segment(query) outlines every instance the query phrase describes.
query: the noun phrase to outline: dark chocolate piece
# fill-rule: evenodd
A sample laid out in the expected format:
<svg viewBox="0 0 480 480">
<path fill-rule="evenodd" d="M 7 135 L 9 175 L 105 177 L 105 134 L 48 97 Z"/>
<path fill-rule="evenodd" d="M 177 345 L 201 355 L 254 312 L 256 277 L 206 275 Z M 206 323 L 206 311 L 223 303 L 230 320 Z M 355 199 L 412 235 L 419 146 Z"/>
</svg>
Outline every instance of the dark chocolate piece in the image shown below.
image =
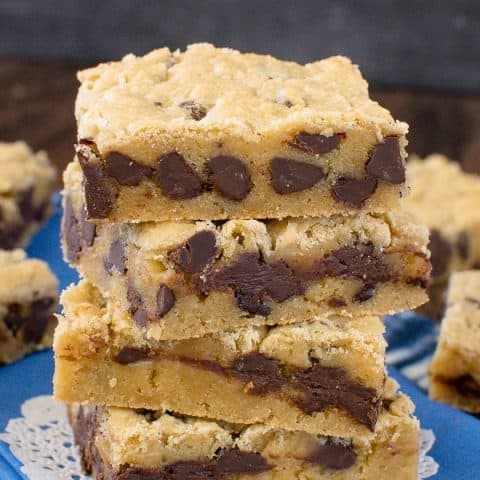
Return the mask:
<svg viewBox="0 0 480 480">
<path fill-rule="evenodd" d="M 384 139 L 384 143 L 377 144 L 371 156 L 366 165 L 366 171 L 370 176 L 391 184 L 401 184 L 405 182 L 405 166 L 400 154 L 399 138 L 395 136 L 389 136 Z"/>
<path fill-rule="evenodd" d="M 340 177 L 332 187 L 331 190 L 333 197 L 337 200 L 343 202 L 353 208 L 358 208 L 362 207 L 366 200 L 373 195 L 377 187 L 377 181 L 375 178 L 369 177 L 359 180 L 354 178 Z"/>
<path fill-rule="evenodd" d="M 18 193 L 17 203 L 20 212 L 23 218 L 27 223 L 35 219 L 36 213 L 34 208 L 33 199 L 34 188 L 31 186 L 25 190 Z"/>
<path fill-rule="evenodd" d="M 96 237 L 96 223 L 87 220 L 87 212 L 85 208 L 82 208 L 81 217 L 80 221 L 81 227 L 82 238 L 86 246 L 91 247 L 93 244 Z"/>
<path fill-rule="evenodd" d="M 136 348 L 125 347 L 120 350 L 120 352 L 114 357 L 114 361 L 120 364 L 125 365 L 142 361 L 151 360 L 151 357 L 148 351 Z"/>
<path fill-rule="evenodd" d="M 65 199 L 65 203 L 61 226 L 62 235 L 64 239 L 66 250 L 65 254 L 68 261 L 74 263 L 78 261 L 81 250 L 81 243 L 82 239 L 80 227 L 77 219 L 75 215 L 71 199 L 67 196 Z"/>
<path fill-rule="evenodd" d="M 176 152 L 172 152 L 161 157 L 158 161 L 158 169 L 155 178 L 159 185 L 164 195 L 172 199 L 177 200 L 191 199 L 201 194 L 203 190 L 202 181 L 198 175 L 186 161 L 183 156 Z"/>
<path fill-rule="evenodd" d="M 432 277 L 437 277 L 447 273 L 452 253 L 452 249 L 450 244 L 443 236 L 440 231 L 433 229 L 430 232 L 430 237 L 428 247 L 431 253 L 430 259 L 432 266 Z"/>
<path fill-rule="evenodd" d="M 105 175 L 115 179 L 120 185 L 127 186 L 134 186 L 139 185 L 142 181 L 151 177 L 153 173 L 153 169 L 147 166 L 141 164 L 130 158 L 130 157 L 119 152 L 110 152 L 105 159 Z"/>
<path fill-rule="evenodd" d="M 267 315 L 271 312 L 270 308 L 263 301 L 268 297 L 278 302 L 282 302 L 294 295 L 303 292 L 302 284 L 296 277 L 294 271 L 285 263 L 281 261 L 270 264 L 264 262 L 258 253 L 246 253 L 241 255 L 234 264 L 221 267 L 208 273 L 200 286 L 202 290 L 231 288 L 234 292 L 239 307 L 252 314 Z"/>
<path fill-rule="evenodd" d="M 324 172 L 321 166 L 285 158 L 276 157 L 271 160 L 271 183 L 274 190 L 279 194 L 284 195 L 302 191 L 312 187 L 324 177 Z"/>
<path fill-rule="evenodd" d="M 172 290 L 165 284 L 161 284 L 157 291 L 156 300 L 157 306 L 155 315 L 156 319 L 160 319 L 166 315 L 173 307 L 175 305 L 176 299 L 174 294 Z"/>
<path fill-rule="evenodd" d="M 197 102 L 193 100 L 186 100 L 188 101 L 180 102 L 179 107 L 183 108 L 189 111 L 189 112 L 191 116 L 194 120 L 198 121 L 205 117 L 207 113 L 207 111 L 205 107 Z"/>
<path fill-rule="evenodd" d="M 75 443 L 78 445 L 81 455 L 81 463 L 83 470 L 87 473 L 92 473 L 94 467 L 99 467 L 100 457 L 95 445 L 95 436 L 97 424 L 97 409 L 94 407 L 87 407 L 79 406 L 74 424 L 72 423 Z"/>
<path fill-rule="evenodd" d="M 345 307 L 348 304 L 343 299 L 332 297 L 332 298 L 327 301 L 329 302 L 327 302 L 330 307 L 335 308 Z"/>
<path fill-rule="evenodd" d="M 468 233 L 464 231 L 460 232 L 457 238 L 456 245 L 457 250 L 462 260 L 467 260 L 469 256 L 470 250 L 470 239 Z"/>
<path fill-rule="evenodd" d="M 47 315 L 49 316 L 44 315 L 36 316 L 31 315 L 28 319 L 24 326 L 23 331 L 23 339 L 24 343 L 29 344 L 36 344 L 40 343 L 47 329 L 50 322 L 54 319 L 53 314 Z"/>
<path fill-rule="evenodd" d="M 133 319 L 137 325 L 141 328 L 146 328 L 149 323 L 149 318 L 146 310 L 144 306 L 142 297 L 141 295 L 134 285 L 132 281 L 128 280 L 127 283 L 127 299 L 129 303 L 130 307 L 130 313 Z"/>
<path fill-rule="evenodd" d="M 392 276 L 390 268 L 385 262 L 384 258 L 376 253 L 374 245 L 369 243 L 342 247 L 328 254 L 322 259 L 315 262 L 311 268 L 300 274 L 307 280 L 319 280 L 325 277 L 329 277 L 352 278 L 360 280 L 366 285 L 372 286 L 379 282 L 384 282 L 390 280 Z"/>
<path fill-rule="evenodd" d="M 449 383 L 454 386 L 457 391 L 462 395 L 467 397 L 480 398 L 480 384 L 470 375 L 466 374 L 454 379 L 448 380 L 448 384 Z"/>
<path fill-rule="evenodd" d="M 354 301 L 357 302 L 361 303 L 366 301 L 372 298 L 375 292 L 375 286 L 367 284 L 366 284 L 361 287 L 361 288 L 354 296 Z"/>
<path fill-rule="evenodd" d="M 109 183 L 105 177 L 102 161 L 97 155 L 94 160 L 90 160 L 84 152 L 83 148 L 89 148 L 90 152 L 94 151 L 89 147 L 83 146 L 77 150 L 77 156 L 84 175 L 84 190 L 85 202 L 88 218 L 107 218 L 112 211 L 114 206 L 114 201 L 117 193 L 110 181 Z"/>
<path fill-rule="evenodd" d="M 183 245 L 169 252 L 168 257 L 172 259 L 178 268 L 185 273 L 198 273 L 204 270 L 216 257 L 218 250 L 215 233 L 213 231 L 203 230 L 190 237 Z"/>
<path fill-rule="evenodd" d="M 240 201 L 246 198 L 251 188 L 251 179 L 249 171 L 246 165 L 240 159 L 230 156 L 223 155 L 212 158 L 207 165 L 210 172 L 210 180 L 213 185 L 219 192 L 222 196 L 235 201 Z"/>
<path fill-rule="evenodd" d="M 119 239 L 117 239 L 112 242 L 109 252 L 108 256 L 104 262 L 104 267 L 107 272 L 111 275 L 114 268 L 121 274 L 125 274 L 127 270 L 126 265 L 126 260 L 123 242 Z"/>
<path fill-rule="evenodd" d="M 320 155 L 325 154 L 335 149 L 340 144 L 340 140 L 345 134 L 335 134 L 329 137 L 319 134 L 312 134 L 303 132 L 296 135 L 295 141 L 290 143 L 291 146 L 300 150 L 313 154 L 318 154 Z"/>
<path fill-rule="evenodd" d="M 318 464 L 322 467 L 334 470 L 343 470 L 352 467 L 356 461 L 356 455 L 352 444 L 341 443 L 346 441 L 342 441 L 329 437 L 323 445 L 318 445 L 315 449 L 305 460 L 310 463 Z"/>
</svg>

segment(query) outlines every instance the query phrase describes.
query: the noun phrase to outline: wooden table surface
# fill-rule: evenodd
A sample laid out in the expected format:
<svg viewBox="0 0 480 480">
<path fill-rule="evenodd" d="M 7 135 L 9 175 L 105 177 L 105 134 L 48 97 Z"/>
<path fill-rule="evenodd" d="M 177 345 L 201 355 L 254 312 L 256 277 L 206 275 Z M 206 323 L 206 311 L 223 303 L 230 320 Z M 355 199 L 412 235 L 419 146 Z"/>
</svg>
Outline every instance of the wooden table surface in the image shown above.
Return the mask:
<svg viewBox="0 0 480 480">
<path fill-rule="evenodd" d="M 75 123 L 73 115 L 73 104 L 78 85 L 75 74 L 78 67 L 73 65 L 38 63 L 10 60 L 0 60 L 0 141 L 12 141 L 23 138 L 35 149 L 45 149 L 49 154 L 53 162 L 61 169 L 72 159 L 75 137 Z M 379 88 L 372 88 L 372 96 L 382 104 L 391 110 L 394 117 L 410 123 L 409 152 L 425 155 L 431 152 L 441 152 L 461 162 L 466 170 L 480 173 L 480 95 L 461 95 L 400 90 L 395 91 Z"/>
</svg>

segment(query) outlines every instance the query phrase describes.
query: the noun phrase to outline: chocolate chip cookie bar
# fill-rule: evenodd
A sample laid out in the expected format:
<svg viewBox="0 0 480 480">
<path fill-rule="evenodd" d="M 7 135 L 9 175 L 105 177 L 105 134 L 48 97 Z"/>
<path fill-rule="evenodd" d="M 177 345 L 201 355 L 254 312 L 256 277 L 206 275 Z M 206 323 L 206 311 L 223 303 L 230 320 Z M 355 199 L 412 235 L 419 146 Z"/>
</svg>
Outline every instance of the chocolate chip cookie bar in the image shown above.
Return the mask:
<svg viewBox="0 0 480 480">
<path fill-rule="evenodd" d="M 56 310 L 58 297 L 57 288 L 57 279 L 44 262 L 36 259 L 28 259 L 22 250 L 17 249 L 10 251 L 0 250 L 0 365 L 12 362 L 31 352 L 47 348 L 52 345 L 53 330 L 56 323 L 54 316 Z"/>
<path fill-rule="evenodd" d="M 431 231 L 430 244 L 432 267 L 432 279 L 437 283 L 448 279 L 449 274 L 455 271 L 469 269 L 476 264 L 480 264 L 480 212 L 478 208 L 480 201 L 480 177 L 463 172 L 458 163 L 450 161 L 442 155 L 434 154 L 422 160 L 418 158 L 409 161 L 407 169 L 407 179 L 411 189 L 411 194 L 402 201 L 402 206 L 429 227 Z"/>
<path fill-rule="evenodd" d="M 430 397 L 441 402 L 447 403 L 469 412 L 480 413 L 480 271 L 466 271 L 452 274 L 450 282 L 447 299 L 447 310 L 441 325 L 439 343 L 430 368 Z"/>
<path fill-rule="evenodd" d="M 288 216 L 319 216 L 363 210 L 383 212 L 396 207 L 405 187 L 405 153 L 407 125 L 394 120 L 388 111 L 369 98 L 368 85 L 356 67 L 345 57 L 333 57 L 305 65 L 277 60 L 269 56 L 249 54 L 205 44 L 195 44 L 183 52 L 158 49 L 142 57 L 128 55 L 118 62 L 104 64 L 79 72 L 80 87 L 76 103 L 78 130 L 77 160 L 83 169 L 83 188 L 88 218 L 123 222 L 241 218 L 282 218 Z"/>
<path fill-rule="evenodd" d="M 121 316 L 113 316 L 108 303 L 87 281 L 81 281 L 79 285 L 68 288 L 62 295 L 64 313 L 55 332 L 54 348 L 56 366 L 54 384 L 56 398 L 69 403 L 76 402 L 132 408 L 167 409 L 186 414 L 246 424 L 265 423 L 283 428 L 336 436 L 370 435 L 375 426 L 381 405 L 385 380 L 384 364 L 385 342 L 383 338 L 384 326 L 379 317 L 359 317 L 347 319 L 337 316 L 323 316 L 312 322 L 273 327 L 246 327 L 192 339 L 162 341 L 147 339 L 129 326 L 128 320 Z"/>
<path fill-rule="evenodd" d="M 285 324 L 333 311 L 344 314 L 385 314 L 416 307 L 427 300 L 425 291 L 430 269 L 427 250 L 428 230 L 403 213 L 367 214 L 321 218 L 270 220 L 249 220 L 158 222 L 131 224 L 94 223 L 87 220 L 81 196 L 70 194 L 69 186 L 75 173 L 80 178 L 78 168 L 70 168 L 66 176 L 67 192 L 65 196 L 62 241 L 66 259 L 118 306 L 121 315 L 128 314 L 132 328 L 146 329 L 152 338 L 161 339 L 188 338 L 244 325 Z"/>
<path fill-rule="evenodd" d="M 388 395 L 383 404 L 374 436 L 369 439 L 332 437 L 284 430 L 262 424 L 248 426 L 184 416 L 165 411 L 137 410 L 81 406 L 77 404 L 69 407 L 69 414 L 76 441 L 81 451 L 83 468 L 97 479 L 122 480 L 162 479 L 177 480 L 208 478 L 213 480 L 230 479 L 294 480 L 302 478 L 314 480 L 370 480 L 375 479 L 414 480 L 418 478 L 419 423 L 413 416 L 413 405 L 407 397 L 396 392 L 394 382 L 388 381 Z"/>
<path fill-rule="evenodd" d="M 41 224 L 48 216 L 51 210 L 50 198 L 55 186 L 56 176 L 56 171 L 49 161 L 47 155 L 43 152 L 34 153 L 24 142 L 6 143 L 0 143 L 0 249 L 12 249 L 18 247 L 24 247 Z"/>
</svg>

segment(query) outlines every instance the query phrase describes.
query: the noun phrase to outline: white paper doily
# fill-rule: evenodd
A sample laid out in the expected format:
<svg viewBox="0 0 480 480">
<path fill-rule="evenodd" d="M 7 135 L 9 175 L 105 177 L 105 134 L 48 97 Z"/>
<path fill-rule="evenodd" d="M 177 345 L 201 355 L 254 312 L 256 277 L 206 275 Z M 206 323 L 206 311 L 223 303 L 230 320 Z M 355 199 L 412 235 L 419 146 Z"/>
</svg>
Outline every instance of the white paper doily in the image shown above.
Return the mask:
<svg viewBox="0 0 480 480">
<path fill-rule="evenodd" d="M 73 436 L 68 421 L 65 407 L 50 396 L 39 396 L 28 400 L 21 406 L 21 417 L 10 420 L 4 433 L 0 433 L 0 439 L 8 444 L 13 455 L 24 465 L 20 469 L 31 480 L 87 480 L 91 477 L 82 474 L 77 451 L 73 443 Z M 427 455 L 435 441 L 435 436 L 432 430 L 421 430 L 421 449 L 419 469 L 419 479 L 425 479 L 437 474 L 439 466 L 434 459 Z"/>
</svg>

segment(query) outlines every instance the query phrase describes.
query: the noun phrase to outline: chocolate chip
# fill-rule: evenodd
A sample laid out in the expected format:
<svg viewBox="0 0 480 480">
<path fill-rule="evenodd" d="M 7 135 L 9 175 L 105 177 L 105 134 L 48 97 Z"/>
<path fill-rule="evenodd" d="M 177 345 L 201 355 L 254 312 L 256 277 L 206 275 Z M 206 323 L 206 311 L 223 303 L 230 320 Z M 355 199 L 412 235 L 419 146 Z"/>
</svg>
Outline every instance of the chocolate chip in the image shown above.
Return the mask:
<svg viewBox="0 0 480 480">
<path fill-rule="evenodd" d="M 50 311 L 53 306 L 55 302 L 55 299 L 50 297 L 42 297 L 35 300 L 31 302 L 30 307 L 30 313 L 37 316 L 42 315 Z"/>
<path fill-rule="evenodd" d="M 350 444 L 344 444 L 345 440 L 334 440 L 333 438 L 329 437 L 323 445 L 318 445 L 315 449 L 305 460 L 310 463 L 318 464 L 322 467 L 335 470 L 341 470 L 350 468 L 356 463 L 356 455 L 352 445 Z"/>
<path fill-rule="evenodd" d="M 126 365 L 127 364 L 148 360 L 149 358 L 149 352 L 137 348 L 125 347 L 120 350 L 120 351 L 115 357 L 115 362 Z"/>
<path fill-rule="evenodd" d="M 219 478 L 225 478 L 228 476 L 235 475 L 244 476 L 241 474 L 248 475 L 254 475 L 257 473 L 265 472 L 273 468 L 267 462 L 259 453 L 242 451 L 241 450 L 230 448 L 232 449 L 222 449 L 217 456 L 216 461 L 217 469 L 219 473 Z"/>
<path fill-rule="evenodd" d="M 84 186 L 85 204 L 88 217 L 93 218 L 107 218 L 113 209 L 116 192 L 114 186 L 105 179 L 102 161 L 98 158 L 94 161 L 90 161 L 88 157 L 83 150 L 87 147 L 83 146 L 77 153 L 78 159 L 84 175 Z"/>
<path fill-rule="evenodd" d="M 86 245 L 86 246 L 91 247 L 93 244 L 96 237 L 96 224 L 93 222 L 87 220 L 87 214 L 85 206 L 82 208 L 81 217 L 80 224 L 81 222 L 81 228 L 82 238 Z"/>
<path fill-rule="evenodd" d="M 277 157 L 272 159 L 271 164 L 271 183 L 274 190 L 279 194 L 284 195 L 305 190 L 313 186 L 317 183 L 324 177 L 324 173 L 322 167 L 307 163 L 284 158 Z"/>
<path fill-rule="evenodd" d="M 432 229 L 430 232 L 430 238 L 428 246 L 431 253 L 430 259 L 432 266 L 432 277 L 437 277 L 447 273 L 452 253 L 452 249 L 450 244 L 437 229 Z"/>
<path fill-rule="evenodd" d="M 464 231 L 460 232 L 457 238 L 456 245 L 457 250 L 462 260 L 467 260 L 469 256 L 470 250 L 470 239 L 468 233 Z"/>
<path fill-rule="evenodd" d="M 164 195 L 175 200 L 181 200 L 193 198 L 201 194 L 203 189 L 201 179 L 185 160 L 183 156 L 177 153 L 173 152 L 161 157 L 158 161 L 158 170 L 156 175 L 156 179 Z"/>
<path fill-rule="evenodd" d="M 133 319 L 137 325 L 141 328 L 145 328 L 149 325 L 149 320 L 147 312 L 144 306 L 142 297 L 140 293 L 136 288 L 132 282 L 129 279 L 127 282 L 127 299 L 129 303 L 130 307 L 130 313 Z"/>
<path fill-rule="evenodd" d="M 191 116 L 194 120 L 198 121 L 205 117 L 207 113 L 206 108 L 202 105 L 193 100 L 189 100 L 179 103 L 179 107 L 183 108 L 188 110 Z"/>
<path fill-rule="evenodd" d="M 9 329 L 11 333 L 15 336 L 18 331 L 24 324 L 26 320 L 25 312 L 22 312 L 22 306 L 17 303 L 10 303 L 7 308 L 7 312 L 3 320 L 5 326 Z"/>
<path fill-rule="evenodd" d="M 75 215 L 71 199 L 67 196 L 65 199 L 65 203 L 61 227 L 62 235 L 64 239 L 66 250 L 65 254 L 68 261 L 74 263 L 79 259 L 81 248 L 81 233 L 78 221 Z"/>
<path fill-rule="evenodd" d="M 366 171 L 370 176 L 391 184 L 400 184 L 405 182 L 405 166 L 400 154 L 399 138 L 395 136 L 389 136 L 384 139 L 384 143 L 377 144 L 371 156 L 366 165 Z"/>
<path fill-rule="evenodd" d="M 218 250 L 215 233 L 212 231 L 203 230 L 190 237 L 183 245 L 169 252 L 169 256 L 179 269 L 186 273 L 196 273 L 200 272 L 206 267 L 215 259 Z"/>
<path fill-rule="evenodd" d="M 33 202 L 33 198 L 34 188 L 30 187 L 25 190 L 18 193 L 17 203 L 19 208 L 20 213 L 25 221 L 32 221 L 35 215 Z"/>
<path fill-rule="evenodd" d="M 110 177 L 114 178 L 120 185 L 127 186 L 134 186 L 139 185 L 142 181 L 151 177 L 153 173 L 153 169 L 135 161 L 128 156 L 118 152 L 110 152 L 105 159 L 105 174 Z"/>
<path fill-rule="evenodd" d="M 157 292 L 156 298 L 157 306 L 155 318 L 159 319 L 163 317 L 172 309 L 175 304 L 176 300 L 175 296 L 172 290 L 165 284 L 161 284 Z"/>
<path fill-rule="evenodd" d="M 300 150 L 313 154 L 318 154 L 320 155 L 325 154 L 335 149 L 340 144 L 340 140 L 345 134 L 335 134 L 329 137 L 319 134 L 312 134 L 303 132 L 296 135 L 295 141 L 290 143 L 291 146 Z"/>
<path fill-rule="evenodd" d="M 366 301 L 372 298 L 375 292 L 375 287 L 376 286 L 367 284 L 362 286 L 360 290 L 354 295 L 354 301 L 357 302 L 361 303 Z"/>
<path fill-rule="evenodd" d="M 390 280 L 392 276 L 389 265 L 386 263 L 384 258 L 376 253 L 373 244 L 359 244 L 343 247 L 331 252 L 322 259 L 315 262 L 312 267 L 302 273 L 303 278 L 307 280 L 319 280 L 325 277 L 329 277 L 352 278 L 360 280 L 366 285 L 370 287 L 379 282 L 384 282 Z M 368 294 L 368 290 L 364 294 Z"/>
<path fill-rule="evenodd" d="M 475 398 L 480 398 L 480 384 L 470 375 L 467 374 L 448 381 L 448 383 L 452 384 L 458 392 L 462 395 L 466 397 Z"/>
<path fill-rule="evenodd" d="M 25 323 L 23 330 L 23 341 L 26 343 L 36 344 L 40 343 L 48 327 L 50 321 L 54 319 L 53 315 L 45 316 L 47 315 L 34 316 L 36 315 L 30 315 L 30 316 Z"/>
<path fill-rule="evenodd" d="M 215 188 L 219 191 L 221 195 L 231 200 L 240 201 L 246 198 L 251 188 L 251 179 L 249 171 L 246 165 L 240 160 L 234 157 L 222 155 L 212 158 L 207 165 L 210 172 L 210 180 Z"/>
<path fill-rule="evenodd" d="M 229 288 L 233 290 L 239 307 L 252 314 L 268 316 L 271 312 L 271 308 L 264 304 L 266 296 L 278 302 L 282 302 L 294 295 L 303 292 L 303 287 L 293 271 L 286 263 L 280 261 L 270 264 L 264 262 L 258 253 L 243 253 L 234 264 L 223 266 L 207 274 L 204 279 L 201 288 L 209 289 L 214 288 L 220 289 Z"/>
<path fill-rule="evenodd" d="M 110 274 L 112 274 L 114 267 L 119 274 L 125 274 L 127 270 L 126 265 L 126 261 L 124 247 L 123 242 L 119 239 L 117 239 L 112 242 L 109 252 L 108 256 L 104 262 L 104 267 L 106 271 Z"/>
<path fill-rule="evenodd" d="M 373 178 L 369 177 L 360 180 L 353 178 L 342 177 L 337 180 L 331 190 L 333 196 L 336 200 L 341 201 L 353 208 L 361 208 L 365 202 L 375 191 L 377 187 L 377 180 Z"/>
</svg>

